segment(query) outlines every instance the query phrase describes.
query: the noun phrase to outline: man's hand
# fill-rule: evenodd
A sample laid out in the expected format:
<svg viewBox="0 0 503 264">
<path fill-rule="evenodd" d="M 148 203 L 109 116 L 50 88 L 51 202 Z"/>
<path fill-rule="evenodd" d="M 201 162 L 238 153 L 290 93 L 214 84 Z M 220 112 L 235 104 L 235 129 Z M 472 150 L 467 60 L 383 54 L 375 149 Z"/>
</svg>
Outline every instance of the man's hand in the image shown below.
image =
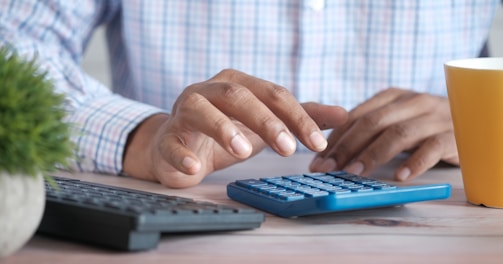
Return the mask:
<svg viewBox="0 0 503 264">
<path fill-rule="evenodd" d="M 310 103 L 300 104 L 288 90 L 277 85 L 234 70 L 224 70 L 209 80 L 201 83 L 194 84 L 186 88 L 176 101 L 170 116 L 161 114 L 153 116 L 144 121 L 129 138 L 124 160 L 124 172 L 129 175 L 144 179 L 158 181 L 169 187 L 178 188 L 188 187 L 199 183 L 204 177 L 212 172 L 249 158 L 268 145 L 280 155 L 285 156 L 293 154 L 296 148 L 296 138 L 312 151 L 323 151 L 328 144 L 320 129 L 336 128 L 347 120 L 347 112 L 339 107 Z"/>
<path fill-rule="evenodd" d="M 418 93 L 407 90 L 391 88 L 379 93 L 372 98 L 358 106 L 349 113 L 349 120 L 344 126 L 335 129 L 328 138 L 329 145 L 326 150 L 317 155 L 309 167 L 313 171 L 327 171 L 341 169 L 360 175 L 367 175 L 379 166 L 389 161 L 398 154 L 406 150 L 413 154 L 395 171 L 395 179 L 404 180 L 418 176 L 433 166 L 441 160 L 455 165 L 459 164 L 448 100 L 447 98 L 423 93 Z"/>
</svg>

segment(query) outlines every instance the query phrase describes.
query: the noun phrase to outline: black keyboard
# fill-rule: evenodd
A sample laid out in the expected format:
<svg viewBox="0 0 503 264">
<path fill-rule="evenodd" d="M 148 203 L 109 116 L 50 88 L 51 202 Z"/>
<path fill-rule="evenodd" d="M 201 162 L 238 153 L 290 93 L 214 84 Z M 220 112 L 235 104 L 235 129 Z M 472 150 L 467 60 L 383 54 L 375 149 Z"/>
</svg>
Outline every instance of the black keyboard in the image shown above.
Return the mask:
<svg viewBox="0 0 503 264">
<path fill-rule="evenodd" d="M 156 247 L 163 233 L 182 233 L 243 230 L 257 228 L 264 220 L 264 215 L 252 209 L 229 206 L 203 201 L 198 201 L 178 196 L 171 196 L 87 182 L 71 179 L 55 177 L 56 188 L 46 182 L 46 204 L 44 214 L 37 232 L 41 234 L 49 235 L 121 250 L 134 251 L 151 249 Z"/>
</svg>

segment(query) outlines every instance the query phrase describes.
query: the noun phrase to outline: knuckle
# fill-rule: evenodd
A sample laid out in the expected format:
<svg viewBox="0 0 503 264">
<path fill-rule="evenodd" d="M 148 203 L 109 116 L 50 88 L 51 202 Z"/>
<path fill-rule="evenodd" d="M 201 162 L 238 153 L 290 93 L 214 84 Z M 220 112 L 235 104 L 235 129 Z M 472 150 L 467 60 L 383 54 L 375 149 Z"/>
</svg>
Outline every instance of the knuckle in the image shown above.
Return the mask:
<svg viewBox="0 0 503 264">
<path fill-rule="evenodd" d="M 433 97 L 431 95 L 424 93 L 415 93 L 410 100 L 416 105 L 418 105 L 422 106 L 424 110 L 434 108 L 439 107 L 438 100 L 432 100 Z"/>
<path fill-rule="evenodd" d="M 418 93 L 416 94 L 415 94 L 414 98 L 419 101 L 422 102 L 430 102 L 432 98 L 432 96 L 426 93 Z"/>
<path fill-rule="evenodd" d="M 414 156 L 413 160 L 410 160 L 409 165 L 414 171 L 423 171 L 432 166 L 439 161 L 440 161 L 443 150 L 445 146 L 444 141 L 440 137 L 434 136 L 435 137 L 428 138 L 420 149 L 423 149 L 423 151 L 418 150 Z"/>
<path fill-rule="evenodd" d="M 268 92 L 269 90 L 269 97 L 274 101 L 280 101 L 292 95 L 290 93 L 286 88 L 269 83 L 268 85 L 269 87 Z"/>
<path fill-rule="evenodd" d="M 410 126 L 407 125 L 402 123 L 392 125 L 389 129 L 390 131 L 393 136 L 399 139 L 406 139 L 410 137 L 414 133 Z"/>
<path fill-rule="evenodd" d="M 385 89 L 384 89 L 378 92 L 378 94 L 388 94 L 392 95 L 395 94 L 399 94 L 403 92 L 403 90 L 395 87 L 390 87 Z"/>
<path fill-rule="evenodd" d="M 190 110 L 194 108 L 194 106 L 200 105 L 202 102 L 206 100 L 205 97 L 198 93 L 190 93 L 179 99 L 176 109 L 180 112 L 185 112 Z"/>
<path fill-rule="evenodd" d="M 262 127 L 261 130 L 263 131 L 268 129 L 273 128 L 279 127 L 279 120 L 274 116 L 267 115 L 262 117 L 261 118 L 260 123 Z"/>
<path fill-rule="evenodd" d="M 232 131 L 230 121 L 227 117 L 218 117 L 220 118 L 216 118 L 213 123 L 213 130 L 216 136 L 220 136 L 225 135 L 229 133 L 229 131 Z"/>
<path fill-rule="evenodd" d="M 315 126 L 314 122 L 310 116 L 306 114 L 299 114 L 294 117 L 295 123 L 300 129 L 301 130 L 311 130 L 312 127 Z"/>
<path fill-rule="evenodd" d="M 306 115 L 304 115 L 299 118 L 298 119 L 297 124 L 299 124 L 298 134 L 306 137 L 311 135 L 312 132 L 313 134 L 313 130 L 318 128 L 317 124 L 312 120 L 310 116 Z"/>
<path fill-rule="evenodd" d="M 231 78 L 237 74 L 239 72 L 233 69 L 227 68 L 226 69 L 222 69 L 216 76 L 218 77 L 222 77 Z"/>
<path fill-rule="evenodd" d="M 396 93 L 400 91 L 400 89 L 396 87 L 390 87 L 388 88 L 383 90 L 382 92 L 385 93 Z"/>
<path fill-rule="evenodd" d="M 433 137 L 432 137 L 427 140 L 429 148 L 435 151 L 438 151 L 444 148 L 444 141 L 439 137 L 435 136 Z"/>
<path fill-rule="evenodd" d="M 222 93 L 223 97 L 227 99 L 231 102 L 236 102 L 234 101 L 245 97 L 247 91 L 242 86 L 232 83 L 223 83 L 222 86 Z"/>
<path fill-rule="evenodd" d="M 408 165 L 412 171 L 421 171 L 425 170 L 426 167 L 430 165 L 429 164 L 427 157 L 423 155 L 422 155 L 414 158 L 414 160 L 410 160 Z"/>
<path fill-rule="evenodd" d="M 376 149 L 372 148 L 368 148 L 361 156 L 361 159 L 365 161 L 365 165 L 366 164 L 369 166 L 373 166 L 378 163 L 379 163 L 379 159 L 383 157 L 382 153 Z"/>
<path fill-rule="evenodd" d="M 381 119 L 379 114 L 369 114 L 362 117 L 361 117 L 357 123 L 359 123 L 359 125 L 365 128 L 377 128 L 381 127 Z"/>
</svg>

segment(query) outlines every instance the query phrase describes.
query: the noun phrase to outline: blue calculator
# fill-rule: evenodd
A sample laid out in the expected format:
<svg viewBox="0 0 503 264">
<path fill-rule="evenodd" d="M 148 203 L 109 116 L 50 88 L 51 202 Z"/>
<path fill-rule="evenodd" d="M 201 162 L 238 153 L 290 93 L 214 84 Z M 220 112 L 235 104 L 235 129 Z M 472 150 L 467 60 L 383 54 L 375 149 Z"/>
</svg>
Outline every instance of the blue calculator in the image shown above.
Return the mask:
<svg viewBox="0 0 503 264">
<path fill-rule="evenodd" d="M 342 171 L 335 171 L 327 173 L 311 173 L 254 179 L 237 180 L 227 185 L 227 194 L 231 199 L 269 213 L 286 218 L 343 211 L 402 205 L 408 203 L 432 200 L 446 199 L 450 197 L 451 189 L 450 184 L 436 184 L 405 186 L 398 186 L 374 179 L 359 176 Z"/>
</svg>

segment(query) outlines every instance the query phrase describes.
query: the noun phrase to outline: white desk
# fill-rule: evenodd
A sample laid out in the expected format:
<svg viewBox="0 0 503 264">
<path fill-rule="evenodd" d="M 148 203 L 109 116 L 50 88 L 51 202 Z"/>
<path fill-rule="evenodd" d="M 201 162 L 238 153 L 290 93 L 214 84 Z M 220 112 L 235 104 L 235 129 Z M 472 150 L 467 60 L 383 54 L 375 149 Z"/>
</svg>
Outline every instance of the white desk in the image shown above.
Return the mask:
<svg viewBox="0 0 503 264">
<path fill-rule="evenodd" d="M 447 200 L 410 204 L 400 207 L 348 212 L 292 219 L 283 219 L 268 214 L 261 228 L 247 231 L 210 234 L 172 235 L 163 237 L 157 249 L 145 252 L 129 253 L 111 251 L 77 243 L 57 240 L 36 235 L 27 245 L 14 255 L 4 260 L 1 264 L 26 263 L 122 263 L 230 263 L 234 264 L 255 263 L 393 263 L 503 263 L 503 210 L 485 208 L 468 204 L 465 199 L 459 168 L 436 168 L 409 183 L 426 183 L 449 182 L 453 186 L 452 197 Z M 311 158 L 310 154 L 299 154 L 286 159 L 266 152 L 250 160 L 209 176 L 199 185 L 190 189 L 172 190 L 155 183 L 107 175 L 70 175 L 79 179 L 168 194 L 185 196 L 220 203 L 237 204 L 227 198 L 225 187 L 228 182 L 240 178 L 286 175 L 306 171 Z M 372 175 L 380 179 L 391 179 L 392 164 Z"/>
</svg>

